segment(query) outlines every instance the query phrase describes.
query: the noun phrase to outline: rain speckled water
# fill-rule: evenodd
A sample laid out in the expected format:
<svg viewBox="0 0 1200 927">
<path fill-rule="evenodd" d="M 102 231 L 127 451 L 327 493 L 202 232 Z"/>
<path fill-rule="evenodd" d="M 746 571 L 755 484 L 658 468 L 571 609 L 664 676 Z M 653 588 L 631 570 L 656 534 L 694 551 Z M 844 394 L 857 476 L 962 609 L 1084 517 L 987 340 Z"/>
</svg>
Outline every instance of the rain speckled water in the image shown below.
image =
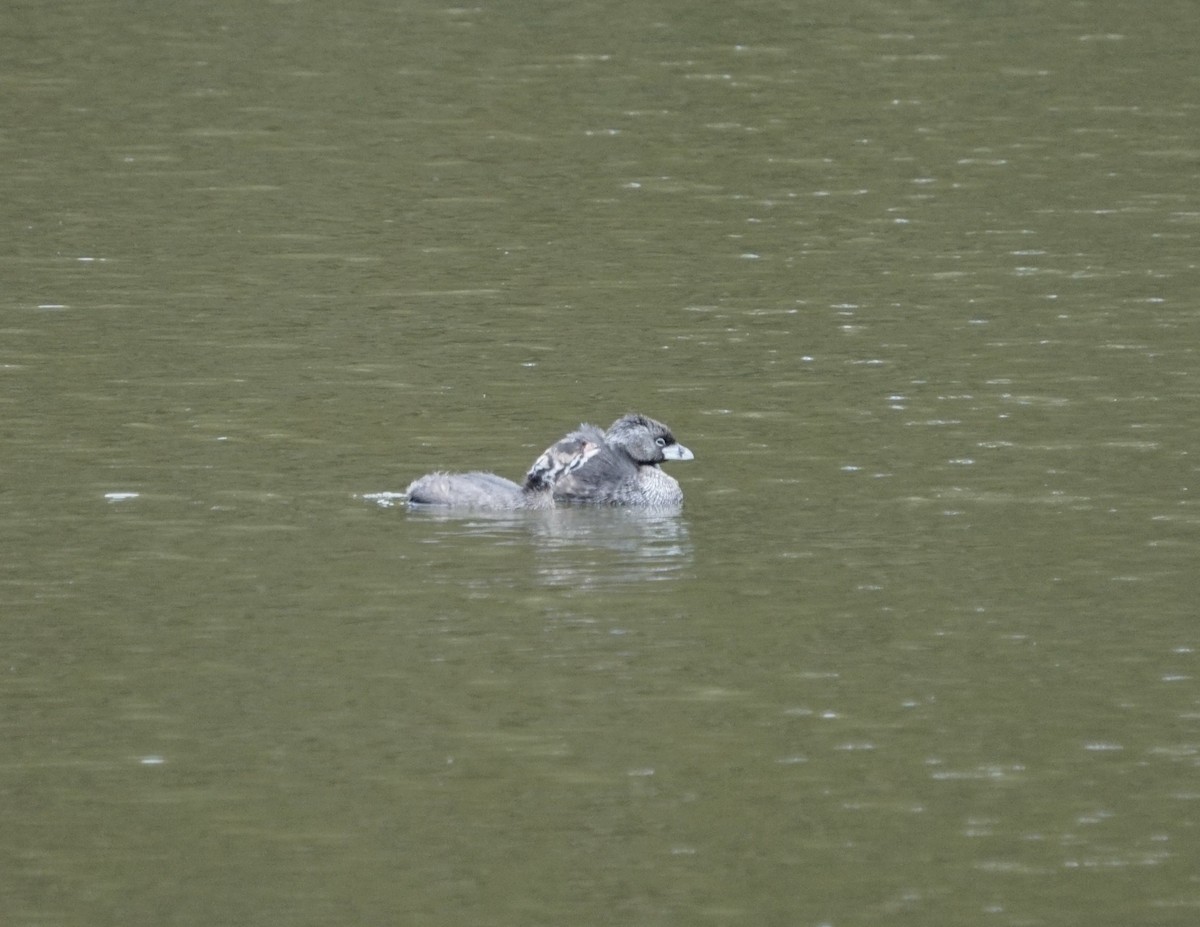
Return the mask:
<svg viewBox="0 0 1200 927">
<path fill-rule="evenodd" d="M 1200 908 L 1200 697 L 1196 611 L 1197 280 L 1200 249 L 1200 25 L 1190 4 L 844 4 L 441 5 L 434 2 L 157 5 L 11 4 L 0 39 L 3 98 L 0 528 L 1 907 L 7 924 L 528 924 L 1011 925 L 1193 924 Z M 696 460 L 665 464 L 686 497 L 678 514 L 585 506 L 498 514 L 410 513 L 394 495 L 429 470 L 490 470 L 516 480 L 548 444 L 586 420 L 602 425 L 633 409 L 666 421 Z"/>
</svg>

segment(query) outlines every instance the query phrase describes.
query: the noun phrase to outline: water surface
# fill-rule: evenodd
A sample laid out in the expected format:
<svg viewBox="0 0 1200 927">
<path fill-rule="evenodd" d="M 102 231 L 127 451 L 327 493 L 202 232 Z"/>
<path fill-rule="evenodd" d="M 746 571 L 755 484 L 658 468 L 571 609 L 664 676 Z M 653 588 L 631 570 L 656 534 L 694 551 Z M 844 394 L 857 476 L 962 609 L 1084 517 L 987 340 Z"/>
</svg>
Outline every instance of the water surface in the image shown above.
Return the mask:
<svg viewBox="0 0 1200 927">
<path fill-rule="evenodd" d="M 507 5 L 232 3 L 162 9 L 114 1 L 79 7 L 17 3 L 0 43 L 6 119 L 0 362 L 4 483 L 0 495 L 0 729 L 3 733 L 0 906 L 11 924 L 964 924 L 1191 924 L 1197 916 L 1198 734 L 1195 469 L 1200 33 L 1189 3 L 954 4 Z M 697 460 L 671 466 L 688 499 L 679 516 L 588 510 L 445 518 L 381 504 L 424 470 L 488 468 L 515 478 L 548 443 L 584 419 L 603 425 L 632 408 L 666 420 Z"/>
</svg>

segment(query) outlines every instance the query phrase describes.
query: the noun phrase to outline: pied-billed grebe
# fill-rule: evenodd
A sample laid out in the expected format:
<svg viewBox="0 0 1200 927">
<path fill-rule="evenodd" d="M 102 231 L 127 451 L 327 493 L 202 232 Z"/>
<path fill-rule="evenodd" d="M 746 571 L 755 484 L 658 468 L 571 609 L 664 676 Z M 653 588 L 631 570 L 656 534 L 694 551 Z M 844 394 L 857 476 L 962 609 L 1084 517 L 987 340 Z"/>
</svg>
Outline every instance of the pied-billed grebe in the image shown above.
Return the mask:
<svg viewBox="0 0 1200 927">
<path fill-rule="evenodd" d="M 468 508 L 519 509 L 551 507 L 555 502 L 669 508 L 682 504 L 682 491 L 677 481 L 659 469 L 665 460 L 691 460 L 694 456 L 689 449 L 678 443 L 666 425 L 640 414 L 630 413 L 616 420 L 606 432 L 585 423 L 547 449 L 530 468 L 523 487 L 495 474 L 484 472 L 429 474 L 411 483 L 406 492 L 410 503 Z"/>
<path fill-rule="evenodd" d="M 476 509 L 509 510 L 545 509 L 554 507 L 553 489 L 557 481 L 577 469 L 602 450 L 599 442 L 593 442 L 581 435 L 571 435 L 559 441 L 539 456 L 527 473 L 523 485 L 489 472 L 449 473 L 431 473 L 411 483 L 406 491 L 410 503 L 418 505 L 437 505 Z"/>
<path fill-rule="evenodd" d="M 582 440 L 600 445 L 599 451 L 577 466 L 559 476 L 553 488 L 554 499 L 561 502 L 652 507 L 674 507 L 682 504 L 683 494 L 678 482 L 660 469 L 660 463 L 669 460 L 690 460 L 695 457 L 688 448 L 678 443 L 666 425 L 640 414 L 630 413 L 616 420 L 605 433 L 586 423 L 562 441 Z"/>
</svg>

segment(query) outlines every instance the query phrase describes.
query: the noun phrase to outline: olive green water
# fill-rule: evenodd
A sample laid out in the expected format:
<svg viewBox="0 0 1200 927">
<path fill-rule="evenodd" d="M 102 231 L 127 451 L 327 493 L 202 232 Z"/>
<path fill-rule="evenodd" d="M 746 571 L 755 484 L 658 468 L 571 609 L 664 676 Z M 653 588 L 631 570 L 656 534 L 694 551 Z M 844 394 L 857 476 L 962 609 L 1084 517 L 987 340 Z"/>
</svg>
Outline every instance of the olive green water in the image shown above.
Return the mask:
<svg viewBox="0 0 1200 927">
<path fill-rule="evenodd" d="M 0 907 L 5 925 L 1033 925 L 1193 925 L 1200 916 L 1200 628 L 1197 621 L 1200 236 L 1200 22 L 1193 3 L 664 3 L 443 5 L 411 2 L 137 4 L 9 3 L 0 32 L 0 480 Z M 487 467 L 515 478 L 550 441 L 583 418 L 603 425 L 630 408 L 666 420 L 697 459 L 670 467 L 688 498 L 681 517 L 573 509 L 514 518 L 418 516 L 386 502 L 424 470 Z"/>
</svg>

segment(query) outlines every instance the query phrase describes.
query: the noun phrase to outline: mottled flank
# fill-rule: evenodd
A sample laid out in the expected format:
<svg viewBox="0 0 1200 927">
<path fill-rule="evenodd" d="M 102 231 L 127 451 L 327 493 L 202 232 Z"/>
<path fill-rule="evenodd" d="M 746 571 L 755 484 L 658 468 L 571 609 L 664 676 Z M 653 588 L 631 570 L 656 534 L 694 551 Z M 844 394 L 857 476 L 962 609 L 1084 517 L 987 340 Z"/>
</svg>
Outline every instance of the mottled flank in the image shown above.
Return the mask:
<svg viewBox="0 0 1200 927">
<path fill-rule="evenodd" d="M 566 438 L 546 450 L 531 466 L 522 485 L 492 473 L 479 471 L 458 474 L 435 472 L 422 477 L 410 484 L 406 491 L 410 503 L 417 505 L 437 505 L 477 509 L 507 510 L 551 508 L 554 504 L 553 489 L 558 479 L 576 469 L 600 451 L 600 447 L 581 438 Z"/>
</svg>

